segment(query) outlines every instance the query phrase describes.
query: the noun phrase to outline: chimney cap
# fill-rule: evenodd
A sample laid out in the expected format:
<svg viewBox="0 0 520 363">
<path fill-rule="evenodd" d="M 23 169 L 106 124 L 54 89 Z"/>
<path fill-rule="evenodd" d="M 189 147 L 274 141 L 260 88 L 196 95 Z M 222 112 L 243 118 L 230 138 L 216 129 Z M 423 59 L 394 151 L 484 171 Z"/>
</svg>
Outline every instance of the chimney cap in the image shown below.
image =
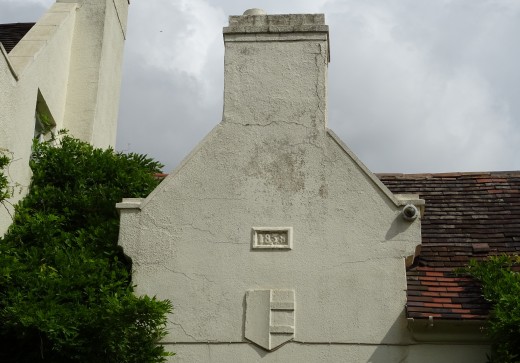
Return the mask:
<svg viewBox="0 0 520 363">
<path fill-rule="evenodd" d="M 256 8 L 252 8 L 247 10 L 243 13 L 244 16 L 251 15 L 266 15 L 266 12 L 262 9 Z"/>
<path fill-rule="evenodd" d="M 255 9 L 250 9 L 240 16 L 229 16 L 229 26 L 223 28 L 224 35 L 230 34 L 265 33 L 274 33 L 278 34 L 285 33 L 325 33 L 327 37 L 329 29 L 325 22 L 324 14 L 288 14 L 270 15 L 264 14 L 260 16 L 251 16 L 250 10 L 257 10 Z"/>
</svg>

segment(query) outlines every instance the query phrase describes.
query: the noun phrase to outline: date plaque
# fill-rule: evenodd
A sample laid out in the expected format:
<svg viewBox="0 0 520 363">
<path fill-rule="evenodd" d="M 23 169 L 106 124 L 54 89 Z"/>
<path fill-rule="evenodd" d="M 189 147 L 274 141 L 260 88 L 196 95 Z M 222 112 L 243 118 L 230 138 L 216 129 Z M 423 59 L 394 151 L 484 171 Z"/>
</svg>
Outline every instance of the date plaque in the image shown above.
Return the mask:
<svg viewBox="0 0 520 363">
<path fill-rule="evenodd" d="M 252 249 L 292 249 L 292 227 L 253 227 L 252 232 Z"/>
</svg>

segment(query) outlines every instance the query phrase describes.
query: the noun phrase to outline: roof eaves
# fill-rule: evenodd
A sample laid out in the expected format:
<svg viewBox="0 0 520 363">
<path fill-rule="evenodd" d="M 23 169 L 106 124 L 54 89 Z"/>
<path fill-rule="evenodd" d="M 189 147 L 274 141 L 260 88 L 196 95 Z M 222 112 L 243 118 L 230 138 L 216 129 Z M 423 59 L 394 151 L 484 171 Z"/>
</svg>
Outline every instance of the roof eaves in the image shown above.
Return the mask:
<svg viewBox="0 0 520 363">
<path fill-rule="evenodd" d="M 3 45 L 6 52 L 10 53 L 13 48 L 17 45 L 36 23 L 10 23 L 8 24 L 0 24 L 0 43 Z"/>
</svg>

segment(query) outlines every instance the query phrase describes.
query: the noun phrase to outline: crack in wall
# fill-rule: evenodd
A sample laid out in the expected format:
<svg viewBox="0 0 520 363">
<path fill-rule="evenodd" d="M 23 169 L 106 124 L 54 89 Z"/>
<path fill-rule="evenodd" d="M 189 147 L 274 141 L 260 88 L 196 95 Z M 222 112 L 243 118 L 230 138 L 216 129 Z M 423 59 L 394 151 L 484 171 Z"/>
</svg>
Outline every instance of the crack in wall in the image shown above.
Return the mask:
<svg viewBox="0 0 520 363">
<path fill-rule="evenodd" d="M 186 227 L 191 228 L 197 231 L 206 233 L 213 237 L 215 237 L 215 235 L 212 230 L 200 228 L 201 227 L 197 227 L 193 224 L 183 224 L 185 225 L 181 225 L 178 227 L 184 228 Z"/>
<path fill-rule="evenodd" d="M 182 275 L 188 279 L 192 281 L 194 281 L 196 280 L 192 278 L 185 273 L 183 272 L 176 271 L 167 267 L 164 265 L 162 265 L 163 268 L 175 274 L 178 274 Z"/>
<path fill-rule="evenodd" d="M 239 198 L 219 197 L 199 197 L 195 196 L 191 197 L 192 196 L 185 198 L 175 198 L 174 201 L 186 201 L 190 202 L 197 201 L 205 201 L 216 200 L 235 201 L 243 201 L 248 199 L 246 198 Z"/>
<path fill-rule="evenodd" d="M 247 123 L 243 123 L 226 120 L 225 123 L 227 123 L 242 126 L 250 126 L 267 127 L 272 125 L 273 124 L 278 125 L 289 124 L 303 127 L 307 129 L 312 129 L 314 128 L 301 123 L 293 121 L 278 121 L 274 120 L 269 122 L 260 124 L 261 123 L 253 123 L 249 122 Z"/>
<path fill-rule="evenodd" d="M 180 327 L 184 334 L 189 337 L 193 339 L 195 342 L 200 343 L 205 343 L 205 342 L 198 339 L 192 335 L 188 333 L 180 323 L 176 323 L 170 320 L 170 324 Z M 176 343 L 178 343 L 177 341 Z"/>
<path fill-rule="evenodd" d="M 320 60 L 323 61 L 323 48 L 321 43 L 317 43 L 321 51 L 315 55 L 315 64 L 317 72 L 316 73 L 316 77 L 315 88 L 316 96 L 318 100 L 317 107 L 315 114 L 315 120 L 318 119 L 318 113 L 321 113 L 323 121 L 324 126 L 326 127 L 325 112 L 322 108 L 322 104 L 324 101 L 322 96 L 320 93 L 320 80 L 325 78 L 321 69 L 320 64 Z"/>
<path fill-rule="evenodd" d="M 179 274 L 185 277 L 191 281 L 198 281 L 187 274 L 183 272 L 177 271 L 168 267 L 164 265 L 162 265 L 163 268 L 175 274 Z M 206 280 L 206 281 L 211 283 L 215 283 L 215 281 L 214 280 L 210 280 L 205 274 L 196 273 L 192 273 L 190 274 L 199 278 L 199 279 Z"/>
<path fill-rule="evenodd" d="M 365 263 L 371 261 L 375 261 L 392 260 L 395 258 L 391 258 L 387 257 L 385 258 L 367 258 L 362 260 L 348 261 L 343 262 L 339 264 L 334 265 L 327 268 L 323 268 L 323 270 L 330 270 L 347 265 L 354 264 Z"/>
<path fill-rule="evenodd" d="M 206 281 L 211 283 L 215 283 L 215 281 L 208 279 L 205 274 L 192 273 L 192 275 L 201 277 L 202 279 L 206 280 Z"/>
<path fill-rule="evenodd" d="M 249 245 L 251 244 L 250 241 L 244 242 L 239 242 L 221 241 L 201 241 L 204 242 L 214 244 L 225 244 L 242 245 Z"/>
<path fill-rule="evenodd" d="M 153 225 L 153 226 L 160 230 L 164 231 L 167 234 L 171 236 L 171 233 L 169 229 L 173 226 L 172 225 L 171 223 L 166 224 L 162 224 L 158 222 L 156 217 L 154 215 L 147 213 L 143 213 L 142 216 L 144 224 L 149 222 L 147 221 L 150 221 Z M 143 225 L 142 228 L 144 230 L 149 230 L 149 228 L 148 227 Z"/>
</svg>

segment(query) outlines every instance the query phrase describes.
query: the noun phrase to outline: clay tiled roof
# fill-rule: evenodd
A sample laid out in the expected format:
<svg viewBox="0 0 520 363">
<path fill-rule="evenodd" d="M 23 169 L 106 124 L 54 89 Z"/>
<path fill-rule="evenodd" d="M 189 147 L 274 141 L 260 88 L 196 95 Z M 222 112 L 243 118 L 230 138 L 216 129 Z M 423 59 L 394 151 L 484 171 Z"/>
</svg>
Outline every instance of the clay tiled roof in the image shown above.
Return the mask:
<svg viewBox="0 0 520 363">
<path fill-rule="evenodd" d="M 470 258 L 483 259 L 490 255 L 503 254 L 520 254 L 520 172 L 490 172 L 486 173 L 416 174 L 384 174 L 378 175 L 380 179 L 392 192 L 400 194 L 418 193 L 426 202 L 425 211 L 422 221 L 422 245 L 420 254 L 416 258 L 414 264 L 407 272 L 407 313 L 410 318 L 427 318 L 431 316 L 444 319 L 465 319 L 478 320 L 487 318 L 490 305 L 481 297 L 479 285 L 470 279 L 453 273 L 454 269 L 466 265 Z"/>
<path fill-rule="evenodd" d="M 36 23 L 13 23 L 11 24 L 0 24 L 0 42 L 4 47 L 8 54 L 18 43 L 33 26 Z"/>
</svg>

